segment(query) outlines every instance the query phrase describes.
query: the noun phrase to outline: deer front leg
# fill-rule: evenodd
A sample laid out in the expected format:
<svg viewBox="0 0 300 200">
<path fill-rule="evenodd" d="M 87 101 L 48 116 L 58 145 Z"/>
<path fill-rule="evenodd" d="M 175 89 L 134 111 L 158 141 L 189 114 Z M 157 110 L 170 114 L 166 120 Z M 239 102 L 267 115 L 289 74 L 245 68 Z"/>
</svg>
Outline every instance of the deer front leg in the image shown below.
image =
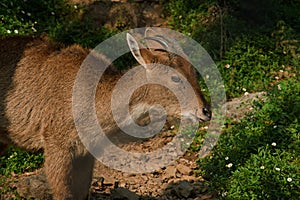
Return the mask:
<svg viewBox="0 0 300 200">
<path fill-rule="evenodd" d="M 51 189 L 53 193 L 53 198 L 56 200 L 65 200 L 70 199 L 74 200 L 79 199 L 77 200 L 87 199 L 89 194 L 89 190 L 92 177 L 93 168 L 94 160 L 92 156 L 84 148 L 80 142 L 80 146 L 76 145 L 70 146 L 69 148 L 55 147 L 53 145 L 46 147 L 45 152 L 46 159 L 45 160 L 45 166 L 46 176 Z"/>
</svg>

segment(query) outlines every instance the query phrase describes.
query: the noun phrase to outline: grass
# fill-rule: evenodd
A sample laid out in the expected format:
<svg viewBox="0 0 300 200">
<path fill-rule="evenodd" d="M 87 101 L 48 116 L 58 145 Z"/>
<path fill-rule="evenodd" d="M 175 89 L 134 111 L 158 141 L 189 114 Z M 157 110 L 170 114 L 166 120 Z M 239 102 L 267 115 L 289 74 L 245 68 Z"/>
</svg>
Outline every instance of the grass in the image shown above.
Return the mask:
<svg viewBox="0 0 300 200">
<path fill-rule="evenodd" d="M 92 20 L 84 15 L 87 10 L 86 6 L 71 3 L 67 0 L 47 0 L 43 1 L 35 0 L 3 0 L 0 4 L 0 37 L 7 37 L 15 35 L 46 35 L 56 41 L 64 43 L 68 45 L 75 43 L 80 44 L 85 47 L 93 48 L 98 44 L 112 35 L 123 30 L 110 30 L 104 27 L 96 28 L 92 26 Z"/>
<path fill-rule="evenodd" d="M 21 150 L 17 148 L 9 147 L 4 154 L 5 155 L 0 157 L 0 174 L 3 175 L 9 175 L 12 173 L 20 174 L 20 173 L 32 171 L 37 168 L 41 167 L 44 161 L 44 157 L 42 152 L 37 153 L 33 153 Z"/>
<path fill-rule="evenodd" d="M 201 173 L 209 182 L 210 186 L 225 198 L 232 199 L 298 199 L 300 192 L 300 162 L 299 158 L 300 146 L 300 99 L 299 95 L 300 89 L 300 84 L 299 79 L 291 78 L 291 79 L 279 82 L 268 93 L 266 102 L 255 102 L 255 113 L 247 115 L 239 124 L 233 125 L 226 129 L 220 138 L 216 147 L 213 152 L 214 157 L 209 157 L 199 160 L 198 164 L 202 170 Z"/>
<path fill-rule="evenodd" d="M 165 5 L 166 15 L 169 19 L 169 26 L 174 29 L 192 37 L 205 47 L 215 61 L 225 83 L 226 94 L 228 98 L 238 97 L 248 92 L 267 91 L 267 102 L 255 102 L 253 113 L 248 115 L 239 123 L 235 124 L 229 121 L 211 155 L 198 161 L 200 175 L 204 177 L 212 190 L 219 194 L 218 199 L 297 199 L 300 195 L 300 128 L 299 124 L 300 106 L 299 62 L 300 58 L 300 20 L 299 13 L 300 3 L 295 0 L 286 1 L 280 0 L 253 1 L 251 5 L 234 0 L 221 1 L 213 0 L 206 1 L 182 0 L 171 0 Z M 86 47 L 93 47 L 100 42 L 121 30 L 110 30 L 104 27 L 94 28 L 90 19 L 82 17 L 80 13 L 85 12 L 85 7 L 78 5 L 71 4 L 63 0 L 46 1 L 30 0 L 30 2 L 14 0 L 13 1 L 3 0 L 0 4 L 0 37 L 8 37 L 12 35 L 47 35 L 55 40 L 67 44 L 78 43 Z M 4 156 L 0 157 L 0 172 L 2 176 L 8 176 L 12 173 L 20 173 L 33 170 L 41 166 L 43 162 L 43 153 L 33 154 L 10 148 Z M 201 147 L 201 143 L 204 132 L 200 132 L 195 139 L 195 145 L 191 146 L 191 150 L 198 151 Z M 120 60 L 119 66 L 123 66 L 128 61 L 126 56 Z"/>
</svg>

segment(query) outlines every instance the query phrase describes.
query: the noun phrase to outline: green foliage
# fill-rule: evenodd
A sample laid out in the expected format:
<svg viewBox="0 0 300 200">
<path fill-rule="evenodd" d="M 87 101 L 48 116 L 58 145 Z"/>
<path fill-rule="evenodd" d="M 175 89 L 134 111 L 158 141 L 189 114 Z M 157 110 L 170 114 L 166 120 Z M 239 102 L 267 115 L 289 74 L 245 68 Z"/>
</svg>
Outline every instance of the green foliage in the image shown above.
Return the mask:
<svg viewBox="0 0 300 200">
<path fill-rule="evenodd" d="M 44 161 L 44 157 L 42 152 L 38 153 L 32 153 L 28 152 L 18 149 L 10 147 L 3 156 L 0 157 L 0 174 L 3 175 L 10 175 L 12 172 L 18 174 L 25 172 L 33 171 L 33 170 L 38 168 L 42 165 Z"/>
<path fill-rule="evenodd" d="M 72 6 L 67 4 L 65 0 L 48 0 L 44 1 L 34 0 L 3 0 L 0 4 L 0 19 L 1 17 L 0 26 L 0 35 L 4 36 L 17 35 L 24 35 L 36 33 L 47 32 L 58 24 L 63 22 L 67 16 L 71 16 L 71 13 L 76 13 L 76 9 Z"/>
<path fill-rule="evenodd" d="M 229 199 L 298 199 L 300 192 L 300 162 L 299 158 L 300 146 L 300 83 L 298 78 L 290 78 L 289 80 L 277 82 L 268 94 L 266 102 L 255 102 L 255 112 L 246 116 L 240 123 L 225 130 L 213 152 L 213 156 L 199 160 L 198 164 L 202 169 L 202 175 L 208 179 L 211 187 L 219 192 L 219 194 Z"/>
<path fill-rule="evenodd" d="M 76 18 L 69 21 L 66 21 L 60 24 L 57 24 L 54 28 L 49 31 L 49 36 L 57 41 L 70 45 L 75 43 L 87 48 L 92 48 L 96 47 L 99 43 L 113 35 L 117 33 L 117 31 L 113 30 L 108 30 L 108 29 L 104 27 L 98 28 L 97 29 L 93 28 L 92 23 L 90 19 L 84 18 L 82 19 Z"/>
<path fill-rule="evenodd" d="M 173 28 L 181 32 L 191 36 L 203 45 L 208 52 L 212 55 L 214 59 L 218 58 L 222 58 L 222 54 L 235 43 L 236 39 L 244 35 L 249 35 L 254 34 L 259 35 L 261 34 L 270 37 L 268 34 L 272 33 L 277 26 L 279 22 L 284 22 L 289 29 L 294 31 L 293 38 L 299 38 L 300 26 L 300 16 L 297 14 L 300 7 L 300 1 L 294 1 L 270 0 L 262 1 L 258 0 L 248 1 L 238 1 L 234 0 L 220 1 L 216 0 L 202 1 L 188 0 L 190 1 L 176 0 L 171 0 L 167 6 L 167 10 L 169 11 L 169 25 Z"/>
<path fill-rule="evenodd" d="M 102 41 L 111 36 L 112 34 L 117 33 L 118 30 L 109 30 L 104 27 L 97 28 L 93 27 L 92 20 L 83 14 L 87 9 L 83 6 L 69 3 L 67 0 L 48 0 L 44 1 L 36 0 L 12 0 L 14 1 L 5 0 L 0 3 L 0 36 L 25 35 L 39 34 L 37 35 L 45 34 L 55 40 L 69 45 L 75 43 L 80 44 L 85 47 L 93 48 Z"/>
<path fill-rule="evenodd" d="M 218 68 L 222 76 L 225 83 L 226 93 L 228 98 L 239 96 L 246 92 L 253 92 L 257 91 L 268 90 L 270 83 L 274 82 L 278 78 L 277 73 L 281 70 L 287 71 L 291 75 L 297 73 L 298 69 L 298 58 L 294 58 L 290 55 L 285 55 L 282 48 L 277 48 L 276 45 L 275 39 L 262 35 L 253 35 L 251 36 L 246 36 L 238 38 L 229 50 L 225 54 L 222 61 L 217 62 Z M 288 70 L 283 68 L 286 66 L 291 66 Z"/>
<path fill-rule="evenodd" d="M 191 36 L 201 44 L 215 60 L 224 80 L 226 92 L 228 98 L 236 97 L 242 95 L 245 91 L 250 92 L 267 90 L 276 77 L 276 72 L 282 70 L 282 66 L 291 66 L 289 73 L 295 73 L 299 70 L 300 50 L 300 27 L 295 24 L 300 24 L 300 18 L 295 8 L 300 8 L 300 2 L 292 1 L 269 0 L 265 1 L 253 0 L 255 1 L 238 1 L 234 0 L 220 1 L 216 0 L 204 1 L 192 1 L 174 0 L 169 2 L 168 7 L 170 14 L 169 25 L 179 31 Z"/>
</svg>

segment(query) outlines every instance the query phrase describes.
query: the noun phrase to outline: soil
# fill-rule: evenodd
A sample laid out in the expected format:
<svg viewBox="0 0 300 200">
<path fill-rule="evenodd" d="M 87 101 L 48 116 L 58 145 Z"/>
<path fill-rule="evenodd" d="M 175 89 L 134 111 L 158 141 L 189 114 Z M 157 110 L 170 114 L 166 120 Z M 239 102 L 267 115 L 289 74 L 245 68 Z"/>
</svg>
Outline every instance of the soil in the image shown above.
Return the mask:
<svg viewBox="0 0 300 200">
<path fill-rule="evenodd" d="M 218 195 L 207 187 L 207 181 L 196 174 L 200 167 L 195 163 L 199 158 L 198 152 L 188 150 L 184 155 L 171 164 L 148 173 L 127 173 L 112 169 L 104 165 L 97 160 L 95 164 L 90 199 L 94 200 L 115 199 L 129 199 L 127 200 L 142 199 L 169 200 L 179 200 L 184 199 L 195 200 L 214 199 Z M 44 175 L 43 169 L 39 169 L 34 172 L 26 173 L 19 175 L 13 175 L 11 179 L 6 181 L 7 186 L 12 190 L 16 190 L 21 196 L 27 198 L 34 197 L 40 199 L 51 199 L 51 195 Z M 174 137 L 176 130 L 169 129 L 162 132 L 149 139 L 143 140 L 132 141 L 124 143 L 120 146 L 127 151 L 142 152 L 148 151 L 149 152 L 159 148 L 170 141 Z M 226 117 L 238 122 L 248 111 L 251 111 L 251 106 L 253 101 L 259 99 L 264 99 L 264 92 L 249 94 L 233 99 L 225 104 L 223 108 L 226 109 Z M 1 195 L 1 199 L 9 199 L 15 196 L 11 191 Z"/>
<path fill-rule="evenodd" d="M 99 29 L 102 25 L 108 28 L 113 28 L 123 30 L 141 27 L 150 27 L 148 26 L 157 27 L 167 27 L 167 21 L 164 15 L 163 1 L 153 0 L 148 1 L 138 0 L 133 0 L 129 1 L 123 0 L 116 0 L 112 1 L 108 0 L 102 0 L 98 1 L 92 0 L 73 0 L 74 3 L 82 3 L 87 5 L 87 11 L 81 15 L 93 20 L 94 27 Z"/>
<path fill-rule="evenodd" d="M 138 174 L 121 172 L 110 168 L 103 165 L 101 162 L 97 161 L 94 168 L 94 174 L 91 189 L 90 199 L 100 200 L 109 199 L 126 199 L 130 200 L 139 199 L 174 200 L 185 199 L 195 200 L 206 199 L 212 199 L 217 195 L 214 193 L 209 191 L 209 189 L 206 185 L 206 181 L 201 177 L 196 175 L 195 171 L 199 169 L 195 162 L 198 158 L 197 153 L 190 151 L 170 165 L 149 173 L 142 173 Z M 47 185 L 43 170 L 42 168 L 34 172 L 18 175 L 14 175 L 9 181 L 9 187 L 17 191 L 19 195 L 28 199 L 32 197 L 40 199 L 51 199 L 51 193 Z M 155 145 L 157 142 L 165 139 L 157 137 L 146 144 L 141 143 L 139 144 L 135 143 L 127 144 L 125 149 L 131 149 L 144 148 Z M 8 193 L 6 194 L 2 194 L 4 199 L 14 197 L 14 194 Z"/>
</svg>

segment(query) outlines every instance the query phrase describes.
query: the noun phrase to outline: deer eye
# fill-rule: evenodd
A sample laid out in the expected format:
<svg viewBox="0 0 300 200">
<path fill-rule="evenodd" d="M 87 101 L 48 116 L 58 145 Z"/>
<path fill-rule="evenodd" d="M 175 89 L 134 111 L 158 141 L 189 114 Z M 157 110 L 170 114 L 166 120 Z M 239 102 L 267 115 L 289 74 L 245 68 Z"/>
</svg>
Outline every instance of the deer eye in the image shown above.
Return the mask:
<svg viewBox="0 0 300 200">
<path fill-rule="evenodd" d="M 178 76 L 171 76 L 171 80 L 174 82 L 178 83 L 182 81 L 180 77 Z"/>
</svg>

